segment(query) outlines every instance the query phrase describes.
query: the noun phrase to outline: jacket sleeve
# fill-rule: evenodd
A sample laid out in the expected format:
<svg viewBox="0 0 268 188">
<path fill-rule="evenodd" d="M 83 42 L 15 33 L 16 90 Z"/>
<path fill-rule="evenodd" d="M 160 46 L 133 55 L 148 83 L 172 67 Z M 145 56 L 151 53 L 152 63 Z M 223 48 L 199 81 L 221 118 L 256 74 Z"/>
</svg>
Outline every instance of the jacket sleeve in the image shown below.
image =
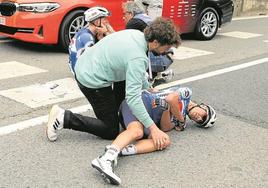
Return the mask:
<svg viewBox="0 0 268 188">
<path fill-rule="evenodd" d="M 147 128 L 148 128 L 154 123 L 152 119 L 150 117 L 143 103 L 141 96 L 142 90 L 144 86 L 144 82 L 146 71 L 146 63 L 147 59 L 143 58 L 137 58 L 128 63 L 126 74 L 126 101 L 132 112 L 137 119 Z"/>
</svg>

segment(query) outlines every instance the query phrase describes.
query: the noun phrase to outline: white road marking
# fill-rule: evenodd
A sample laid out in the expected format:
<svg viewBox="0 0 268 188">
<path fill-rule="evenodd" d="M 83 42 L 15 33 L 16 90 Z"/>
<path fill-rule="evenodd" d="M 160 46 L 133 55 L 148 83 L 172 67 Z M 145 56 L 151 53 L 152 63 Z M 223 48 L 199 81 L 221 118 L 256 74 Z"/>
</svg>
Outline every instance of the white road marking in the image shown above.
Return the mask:
<svg viewBox="0 0 268 188">
<path fill-rule="evenodd" d="M 217 34 L 219 35 L 231 37 L 237 38 L 244 39 L 252 38 L 262 36 L 262 34 L 252 33 L 244 32 L 236 31 L 232 31 L 234 32 L 221 33 Z"/>
<path fill-rule="evenodd" d="M 268 40 L 263 40 L 263 42 L 268 43 Z"/>
<path fill-rule="evenodd" d="M 263 15 L 259 16 L 254 16 L 242 17 L 238 17 L 232 18 L 232 21 L 241 20 L 255 19 L 263 18 L 267 18 L 268 16 L 268 15 Z"/>
<path fill-rule="evenodd" d="M 215 54 L 212 52 L 196 49 L 185 47 L 180 47 L 176 49 L 174 49 L 174 53 L 173 58 L 177 60 L 181 60 L 195 57 L 206 55 Z"/>
<path fill-rule="evenodd" d="M 242 64 L 214 71 L 203 74 L 176 81 L 166 84 L 161 85 L 156 88 L 161 89 L 162 89 L 170 87 L 176 85 L 178 85 L 195 81 L 207 78 L 226 73 L 242 69 L 256 65 L 268 62 L 268 58 L 262 58 L 264 59 L 260 59 Z M 48 116 L 46 115 L 47 116 L 43 116 L 20 122 L 2 127 L 0 127 L 0 135 L 5 135 L 16 131 L 35 126 L 40 125 L 47 122 Z M 88 105 L 84 105 L 84 106 L 77 107 L 70 110 L 76 113 L 82 113 L 86 111 L 93 108 Z"/>
<path fill-rule="evenodd" d="M 21 63 L 14 61 L 10 61 L 12 62 L 8 62 L 0 63 L 0 80 L 2 79 L 6 79 L 16 77 L 28 75 L 40 73 L 47 72 L 47 70 L 39 69 L 41 68 L 34 67 Z"/>
<path fill-rule="evenodd" d="M 76 82 L 73 78 L 64 78 L 66 79 L 62 79 L 48 82 L 44 84 L 36 84 L 24 87 L 17 88 L 6 90 L 0 91 L 0 95 L 1 95 L 14 100 L 18 102 L 22 103 L 32 108 L 34 108 L 48 105 L 49 104 L 57 103 L 73 99 L 81 98 L 84 96 L 83 95 L 79 89 Z"/>
<path fill-rule="evenodd" d="M 235 71 L 253 66 L 264 63 L 268 63 L 268 58 L 262 58 L 264 59 L 260 59 L 246 63 L 241 64 L 226 68 L 221 69 L 214 71 L 206 73 L 191 77 L 179 80 L 165 84 L 162 84 L 156 87 L 159 89 L 162 89 L 177 85 L 178 85 L 195 81 L 219 75 L 230 72 Z"/>
<path fill-rule="evenodd" d="M 0 136 L 3 135 L 10 134 L 10 133 L 25 129 L 31 127 L 32 127 L 43 124 L 43 123 L 47 123 L 48 119 L 48 115 L 44 115 L 46 116 L 43 116 L 35 118 L 28 120 L 13 124 L 2 127 L 0 127 Z M 85 106 L 81 106 L 74 108 L 70 109 L 72 112 L 77 113 L 82 113 L 92 109 L 91 105 L 83 105 Z"/>
</svg>

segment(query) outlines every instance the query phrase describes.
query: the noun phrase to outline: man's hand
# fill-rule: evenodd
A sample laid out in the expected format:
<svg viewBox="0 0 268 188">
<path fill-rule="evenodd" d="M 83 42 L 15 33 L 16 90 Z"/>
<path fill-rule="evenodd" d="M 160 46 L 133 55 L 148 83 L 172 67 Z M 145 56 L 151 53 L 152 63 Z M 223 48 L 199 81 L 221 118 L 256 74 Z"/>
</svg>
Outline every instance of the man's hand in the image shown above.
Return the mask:
<svg viewBox="0 0 268 188">
<path fill-rule="evenodd" d="M 150 135 L 153 140 L 155 146 L 157 150 L 161 150 L 167 147 L 167 143 L 166 142 L 169 138 L 169 136 L 158 128 L 154 123 L 153 125 L 151 125 L 149 129 L 150 129 L 151 135 Z"/>
<path fill-rule="evenodd" d="M 153 88 L 146 89 L 150 92 L 155 93 L 159 91 L 159 89 L 155 88 L 151 87 Z"/>
</svg>

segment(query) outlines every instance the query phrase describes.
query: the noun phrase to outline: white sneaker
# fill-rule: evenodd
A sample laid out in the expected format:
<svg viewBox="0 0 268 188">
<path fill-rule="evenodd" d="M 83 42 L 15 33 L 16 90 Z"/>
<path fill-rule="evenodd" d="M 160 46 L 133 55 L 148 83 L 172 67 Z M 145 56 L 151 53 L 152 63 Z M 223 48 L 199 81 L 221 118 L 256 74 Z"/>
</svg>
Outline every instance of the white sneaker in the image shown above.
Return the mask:
<svg viewBox="0 0 268 188">
<path fill-rule="evenodd" d="M 114 185 L 119 185 L 121 184 L 121 180 L 113 171 L 113 161 L 111 161 L 105 160 L 100 157 L 99 157 L 95 159 L 91 162 L 92 167 L 98 170 L 107 182 Z"/>
<path fill-rule="evenodd" d="M 56 141 L 57 137 L 57 131 L 63 129 L 63 122 L 64 114 L 65 110 L 61 108 L 57 105 L 53 105 L 49 114 L 48 123 L 46 129 L 46 134 L 49 141 Z"/>
<path fill-rule="evenodd" d="M 172 69 L 168 69 L 170 70 L 166 70 L 162 72 L 160 72 L 161 75 L 166 82 L 172 80 L 174 76 L 174 73 Z"/>
<path fill-rule="evenodd" d="M 114 167 L 116 167 L 118 163 L 118 158 L 116 157 L 113 162 Z M 107 152 L 107 151 L 110 147 L 112 145 L 106 145 L 105 148 L 105 152 Z M 122 155 L 121 154 L 121 152 L 119 152 L 118 156 Z"/>
</svg>

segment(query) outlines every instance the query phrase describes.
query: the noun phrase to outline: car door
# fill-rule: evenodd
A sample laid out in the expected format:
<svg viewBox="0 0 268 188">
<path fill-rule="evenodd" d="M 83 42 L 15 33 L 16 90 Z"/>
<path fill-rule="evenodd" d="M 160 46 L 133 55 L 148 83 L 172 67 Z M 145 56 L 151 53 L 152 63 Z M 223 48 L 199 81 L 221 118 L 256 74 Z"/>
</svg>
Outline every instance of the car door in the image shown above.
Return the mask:
<svg viewBox="0 0 268 188">
<path fill-rule="evenodd" d="M 122 3 L 126 1 L 124 0 L 97 0 L 95 4 L 104 6 L 106 8 L 111 12 L 111 16 L 108 18 L 113 27 L 116 31 L 125 29 L 125 23 L 123 19 L 123 14 Z"/>
<path fill-rule="evenodd" d="M 165 17 L 173 19 L 176 25 L 180 26 L 180 32 L 183 33 L 189 33 L 194 31 L 196 22 L 200 11 L 202 2 L 204 0 L 163 0 L 163 9 L 162 16 Z"/>
</svg>

